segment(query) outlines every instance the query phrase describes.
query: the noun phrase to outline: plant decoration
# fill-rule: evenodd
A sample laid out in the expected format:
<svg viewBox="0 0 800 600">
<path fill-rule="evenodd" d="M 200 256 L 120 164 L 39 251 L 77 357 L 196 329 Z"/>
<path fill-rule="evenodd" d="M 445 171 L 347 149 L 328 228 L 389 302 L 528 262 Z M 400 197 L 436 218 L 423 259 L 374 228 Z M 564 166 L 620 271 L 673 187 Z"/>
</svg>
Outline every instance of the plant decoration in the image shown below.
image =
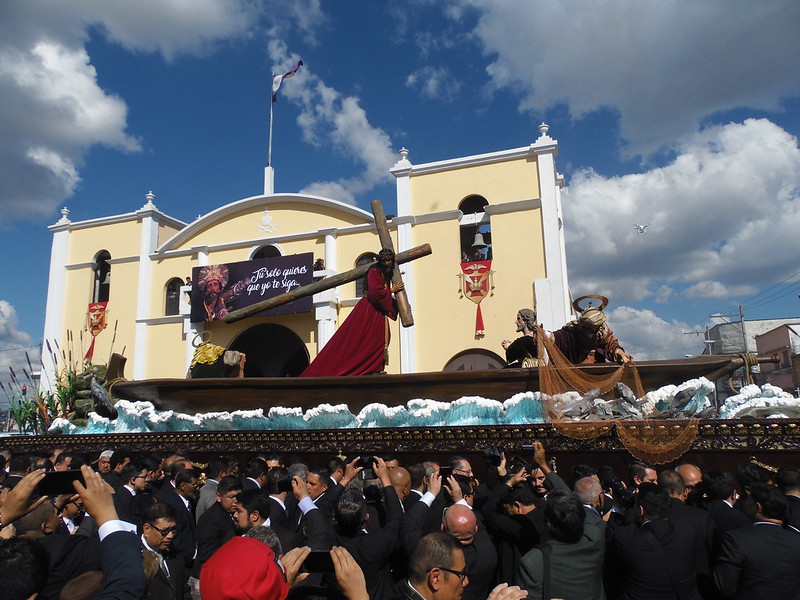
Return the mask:
<svg viewBox="0 0 800 600">
<path fill-rule="evenodd" d="M 74 338 L 72 332 L 67 330 L 67 348 L 62 350 L 56 340 L 46 340 L 45 344 L 56 373 L 55 381 L 45 381 L 38 384 L 34 381 L 32 363 L 26 351 L 27 368 L 23 368 L 24 377 L 20 378 L 13 367 L 9 366 L 10 382 L 6 383 L 0 382 L 0 386 L 9 404 L 10 413 L 20 433 L 45 435 L 56 418 L 63 418 L 79 424 L 84 424 L 89 411 L 93 409 L 94 402 L 90 389 L 93 376 L 101 386 L 106 381 L 107 365 L 93 364 L 90 359 L 80 360 L 83 355 L 83 332 L 80 332 L 80 354 L 73 353 Z M 40 371 L 45 374 L 44 367 Z"/>
</svg>

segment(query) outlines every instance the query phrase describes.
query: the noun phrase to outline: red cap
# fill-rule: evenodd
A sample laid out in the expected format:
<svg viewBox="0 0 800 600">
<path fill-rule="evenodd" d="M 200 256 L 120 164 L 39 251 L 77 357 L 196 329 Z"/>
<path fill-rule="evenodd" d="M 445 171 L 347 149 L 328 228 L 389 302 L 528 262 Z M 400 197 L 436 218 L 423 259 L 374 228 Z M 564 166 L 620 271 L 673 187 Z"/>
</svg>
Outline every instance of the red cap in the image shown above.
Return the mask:
<svg viewBox="0 0 800 600">
<path fill-rule="evenodd" d="M 262 542 L 249 537 L 235 537 L 222 546 L 202 567 L 200 578 L 200 592 L 204 600 L 284 600 L 288 593 L 288 585 L 280 568 L 275 561 L 273 551 Z"/>
</svg>

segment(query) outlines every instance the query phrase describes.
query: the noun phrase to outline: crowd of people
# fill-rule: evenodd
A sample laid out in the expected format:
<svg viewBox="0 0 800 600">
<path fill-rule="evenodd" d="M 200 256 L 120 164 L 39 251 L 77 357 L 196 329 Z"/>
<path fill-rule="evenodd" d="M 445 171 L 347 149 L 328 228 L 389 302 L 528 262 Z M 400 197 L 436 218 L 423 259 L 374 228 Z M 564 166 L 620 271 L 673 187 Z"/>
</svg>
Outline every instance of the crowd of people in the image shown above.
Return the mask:
<svg viewBox="0 0 800 600">
<path fill-rule="evenodd" d="M 0 599 L 71 598 L 186 600 L 317 598 L 437 600 L 515 600 L 526 597 L 565 600 L 766 598 L 780 600 L 800 597 L 800 470 L 746 462 L 734 473 L 685 464 L 662 470 L 635 460 L 624 475 L 604 465 L 576 465 L 569 474 L 554 472 L 542 444 L 535 442 L 528 455 L 508 457 L 500 448 L 486 449 L 486 475 L 479 482 L 467 457 L 402 465 L 396 456 L 331 457 L 326 464 L 310 465 L 278 455 L 255 455 L 243 463 L 221 456 L 199 465 L 184 451 L 162 456 L 117 450 L 90 457 L 56 449 L 48 456 L 15 455 L 0 450 L 0 572 L 4 573 Z M 75 475 L 69 489 L 55 490 L 60 472 Z"/>
</svg>

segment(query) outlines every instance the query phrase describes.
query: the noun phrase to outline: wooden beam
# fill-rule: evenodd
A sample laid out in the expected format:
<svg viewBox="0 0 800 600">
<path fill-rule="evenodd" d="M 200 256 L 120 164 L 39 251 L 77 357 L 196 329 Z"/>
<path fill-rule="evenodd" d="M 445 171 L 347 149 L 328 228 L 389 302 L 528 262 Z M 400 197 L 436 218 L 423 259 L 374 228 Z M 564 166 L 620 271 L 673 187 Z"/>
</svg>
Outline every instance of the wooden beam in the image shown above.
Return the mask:
<svg viewBox="0 0 800 600">
<path fill-rule="evenodd" d="M 371 204 L 372 211 L 374 216 L 379 238 L 382 248 L 386 248 L 396 252 L 386 222 L 385 213 L 382 204 L 380 200 L 374 200 Z M 395 298 L 397 302 L 401 324 L 405 327 L 413 326 L 414 322 L 410 305 L 405 290 L 395 293 Z M 403 282 L 401 273 L 396 262 L 391 279 L 392 284 Z"/>
<path fill-rule="evenodd" d="M 301 298 L 309 296 L 357 279 L 364 276 L 375 263 L 373 262 L 358 267 L 352 270 L 334 275 L 251 305 L 228 313 L 224 319 L 225 323 L 232 323 Z M 395 255 L 396 264 L 403 264 L 431 254 L 432 250 L 430 245 L 426 243 Z"/>
</svg>

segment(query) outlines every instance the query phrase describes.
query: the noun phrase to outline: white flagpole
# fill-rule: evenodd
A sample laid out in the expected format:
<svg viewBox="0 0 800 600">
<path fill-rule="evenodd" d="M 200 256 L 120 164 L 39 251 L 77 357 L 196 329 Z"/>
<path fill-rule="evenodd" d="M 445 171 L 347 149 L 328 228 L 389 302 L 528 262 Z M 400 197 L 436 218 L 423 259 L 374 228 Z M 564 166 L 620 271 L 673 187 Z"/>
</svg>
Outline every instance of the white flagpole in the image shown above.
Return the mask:
<svg viewBox="0 0 800 600">
<path fill-rule="evenodd" d="M 270 102 L 269 124 L 269 131 L 268 154 L 268 167 L 271 167 L 272 149 L 273 123 L 273 103 L 272 81 L 271 79 L 270 83 L 269 104 Z M 274 80 L 274 73 L 273 78 Z"/>
</svg>

